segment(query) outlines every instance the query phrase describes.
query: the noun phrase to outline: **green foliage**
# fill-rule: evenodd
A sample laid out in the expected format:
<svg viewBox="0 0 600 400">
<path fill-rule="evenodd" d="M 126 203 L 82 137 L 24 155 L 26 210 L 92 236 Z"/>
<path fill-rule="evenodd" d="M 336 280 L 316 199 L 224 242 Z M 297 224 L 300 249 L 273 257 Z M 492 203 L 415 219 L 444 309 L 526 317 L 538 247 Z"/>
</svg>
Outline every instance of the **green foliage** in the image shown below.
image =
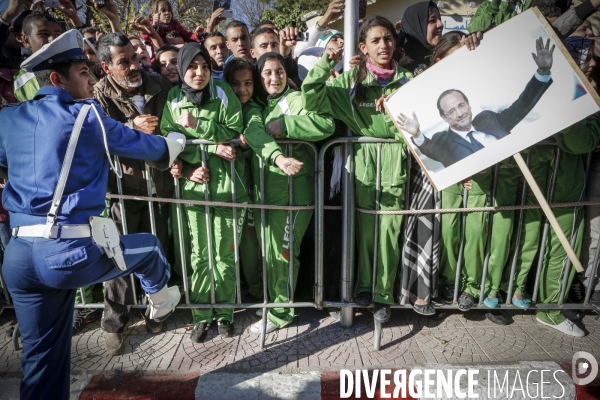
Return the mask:
<svg viewBox="0 0 600 400">
<path fill-rule="evenodd" d="M 189 31 L 194 31 L 198 25 L 206 26 L 207 20 L 212 15 L 213 0 L 170 0 L 174 10 L 175 14 L 174 18 L 178 19 L 181 24 Z"/>
<path fill-rule="evenodd" d="M 312 11 L 317 11 L 324 12 L 330 2 L 326 0 L 277 0 L 276 3 L 275 8 L 265 10 L 262 15 L 262 19 L 271 20 L 279 29 L 286 27 L 291 26 L 293 21 L 302 30 L 306 30 L 306 25 L 300 20 L 304 15 Z"/>
</svg>

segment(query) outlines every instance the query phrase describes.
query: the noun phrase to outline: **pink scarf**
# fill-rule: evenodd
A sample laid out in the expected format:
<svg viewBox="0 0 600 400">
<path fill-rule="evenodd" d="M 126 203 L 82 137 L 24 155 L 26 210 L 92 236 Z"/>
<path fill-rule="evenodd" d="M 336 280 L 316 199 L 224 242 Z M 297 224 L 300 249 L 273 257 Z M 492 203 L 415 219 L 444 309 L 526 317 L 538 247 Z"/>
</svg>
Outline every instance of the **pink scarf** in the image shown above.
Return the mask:
<svg viewBox="0 0 600 400">
<path fill-rule="evenodd" d="M 392 69 L 385 69 L 377 66 L 373 64 L 369 58 L 367 58 L 366 65 L 369 70 L 370 71 L 374 74 L 377 79 L 382 79 L 386 80 L 391 78 L 394 74 L 396 70 L 396 63 L 393 59 L 392 62 Z"/>
</svg>

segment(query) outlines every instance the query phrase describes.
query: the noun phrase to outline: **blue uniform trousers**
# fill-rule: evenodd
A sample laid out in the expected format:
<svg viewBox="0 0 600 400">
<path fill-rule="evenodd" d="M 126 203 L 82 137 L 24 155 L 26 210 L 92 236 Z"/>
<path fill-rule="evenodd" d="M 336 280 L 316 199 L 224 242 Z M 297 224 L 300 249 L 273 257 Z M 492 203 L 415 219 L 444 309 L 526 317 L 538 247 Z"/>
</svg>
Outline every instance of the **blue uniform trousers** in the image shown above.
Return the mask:
<svg viewBox="0 0 600 400">
<path fill-rule="evenodd" d="M 160 243 L 155 236 L 148 234 L 121 235 L 121 246 L 127 266 L 127 271 L 119 271 L 99 247 L 90 238 L 57 240 L 39 238 L 13 237 L 10 241 L 5 254 L 3 273 L 14 304 L 23 346 L 22 361 L 23 375 L 20 391 L 22 400 L 59 399 L 69 399 L 70 389 L 70 358 L 74 301 L 77 288 L 98 283 L 133 273 L 140 279 L 143 289 L 150 294 L 154 294 L 165 286 L 170 276 L 170 266 L 166 260 Z"/>
</svg>

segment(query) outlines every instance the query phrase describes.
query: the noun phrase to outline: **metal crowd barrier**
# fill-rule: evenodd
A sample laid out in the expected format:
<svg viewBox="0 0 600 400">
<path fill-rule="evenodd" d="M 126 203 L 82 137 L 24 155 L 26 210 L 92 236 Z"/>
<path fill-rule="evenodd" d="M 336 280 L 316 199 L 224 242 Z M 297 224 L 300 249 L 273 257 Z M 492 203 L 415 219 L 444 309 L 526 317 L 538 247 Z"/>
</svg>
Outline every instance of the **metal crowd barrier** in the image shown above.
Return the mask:
<svg viewBox="0 0 600 400">
<path fill-rule="evenodd" d="M 491 249 L 493 214 L 498 211 L 507 210 L 518 210 L 517 224 L 513 225 L 513 232 L 516 232 L 516 244 L 509 259 L 511 269 L 509 286 L 506 301 L 501 305 L 502 309 L 521 309 L 511 304 L 514 287 L 514 278 L 519 252 L 519 241 L 522 233 L 524 210 L 542 207 L 535 205 L 526 205 L 527 185 L 524 179 L 520 199 L 520 205 L 510 206 L 467 208 L 468 191 L 463 189 L 463 198 L 462 209 L 451 209 L 409 210 L 409 195 L 405 199 L 405 209 L 397 211 L 379 211 L 379 205 L 381 186 L 381 147 L 383 143 L 399 143 L 393 140 L 368 137 L 348 137 L 331 140 L 322 147 L 319 160 L 318 182 L 321 188 L 316 205 L 323 210 L 328 209 L 324 205 L 324 178 L 323 171 L 325 151 L 331 146 L 337 144 L 362 143 L 377 144 L 376 169 L 376 202 L 375 210 L 364 210 L 354 207 L 356 213 L 349 213 L 354 219 L 357 212 L 375 215 L 375 232 L 374 247 L 377 248 L 379 237 L 378 227 L 380 215 L 436 214 L 461 212 L 461 227 L 453 299 L 452 304 L 434 307 L 438 309 L 458 309 L 457 302 L 464 258 L 466 215 L 471 212 L 487 212 L 489 220 L 482 275 L 479 302 L 473 308 L 482 307 Z M 586 291 L 584 304 L 566 304 L 563 300 L 568 289 L 568 278 L 563 279 L 560 300 L 555 304 L 538 304 L 540 278 L 550 226 L 549 221 L 543 216 L 543 230 L 539 246 L 538 256 L 531 309 L 566 309 L 591 310 L 589 303 L 593 285 L 589 284 Z M 544 141 L 543 145 L 552 145 L 554 149 L 554 165 L 547 195 L 548 202 L 552 203 L 555 191 L 557 174 L 562 152 L 554 143 Z M 582 206 L 592 202 L 579 202 L 580 205 L 576 212 L 574 231 L 571 236 L 571 246 L 575 244 L 578 228 L 584 213 Z M 355 302 L 343 301 L 323 301 L 323 307 L 344 307 L 361 308 Z M 495 165 L 491 192 L 492 204 L 495 204 L 498 179 L 498 166 Z M 374 348 L 379 351 L 381 336 L 381 324 L 375 323 Z M 600 246 L 598 246 L 594 258 L 594 266 L 590 276 L 594 277 L 597 271 L 600 257 Z M 404 287 L 409 274 L 402 271 L 397 282 L 400 288 Z M 373 257 L 373 293 L 377 271 L 377 250 Z M 413 308 L 404 300 L 395 302 L 391 308 Z M 320 269 L 323 270 L 323 244 L 319 243 L 319 255 Z M 406 184 L 410 185 L 410 169 L 411 161 L 409 156 L 407 160 L 407 173 Z M 319 213 L 317 223 L 323 235 L 323 212 Z M 354 225 L 354 221 L 344 222 L 343 231 L 347 236 L 349 227 Z M 591 161 L 591 152 L 588 156 L 585 175 L 587 179 Z M 344 248 L 342 259 L 353 253 L 352 249 Z M 572 264 L 567 260 L 565 277 L 569 276 Z M 343 278 L 353 276 L 352 271 L 342 271 Z M 566 202 L 565 204 L 552 204 L 553 207 L 574 205 Z M 351 326 L 352 322 L 345 322 L 341 321 L 343 326 Z M 352 282 L 343 281 L 342 285 L 352 286 Z M 355 242 L 347 242 L 350 246 L 354 246 Z M 409 190 L 410 186 L 406 186 L 405 195 Z M 343 267 L 350 265 L 342 262 Z M 351 269 L 356 267 L 351 263 Z M 527 158 L 530 162 L 530 153 Z M 340 207 L 328 207 L 334 209 Z"/>
<path fill-rule="evenodd" d="M 345 137 L 331 140 L 324 144 L 319 152 L 313 143 L 297 140 L 279 140 L 278 142 L 286 147 L 287 157 L 293 157 L 292 145 L 299 144 L 309 147 L 315 155 L 315 205 L 293 205 L 293 178 L 289 176 L 289 206 L 265 205 L 265 188 L 264 165 L 260 159 L 260 182 L 261 204 L 237 203 L 235 188 L 235 161 L 230 162 L 233 181 L 231 203 L 211 202 L 207 184 L 204 188 L 204 201 L 181 200 L 179 180 L 175 179 L 175 199 L 159 199 L 152 194 L 152 182 L 147 178 L 147 197 L 123 195 L 121 180 L 117 178 L 118 194 L 106 196 L 118 199 L 123 222 L 123 233 L 127 234 L 125 199 L 148 201 L 151 218 L 151 233 L 156 234 L 156 226 L 153 203 L 158 201 L 176 204 L 176 215 L 180 248 L 183 280 L 184 303 L 177 308 L 263 308 L 261 342 L 264 348 L 267 310 L 274 307 L 313 307 L 319 309 L 326 307 L 341 308 L 341 325 L 347 327 L 352 326 L 352 313 L 345 312 L 359 307 L 353 300 L 355 262 L 354 231 L 356 212 L 375 215 L 375 248 L 379 240 L 378 228 L 380 215 L 392 215 L 461 213 L 461 227 L 453 299 L 452 304 L 435 307 L 439 309 L 456 309 L 464 256 L 466 214 L 472 212 L 489 212 L 488 235 L 486 243 L 479 302 L 474 308 L 482 306 L 490 255 L 493 215 L 495 211 L 516 210 L 513 231 L 517 245 L 522 235 L 524 212 L 528 209 L 540 209 L 539 205 L 526 205 L 527 184 L 524 179 L 519 204 L 512 206 L 494 206 L 467 208 L 468 190 L 463 191 L 462 208 L 448 209 L 409 210 L 409 186 L 405 191 L 405 205 L 403 210 L 393 211 L 380 211 L 381 175 L 381 149 L 383 144 L 401 145 L 394 140 L 369 137 Z M 236 302 L 231 304 L 216 304 L 215 299 L 214 260 L 212 246 L 208 246 L 211 299 L 210 304 L 195 304 L 190 302 L 186 256 L 183 239 L 182 204 L 205 205 L 207 233 L 208 240 L 212 243 L 212 229 L 209 211 L 211 207 L 232 207 L 235 224 L 233 224 L 236 278 Z M 293 221 L 293 211 L 314 210 L 315 226 L 315 263 L 314 302 L 294 302 L 293 245 L 293 225 L 290 233 L 289 280 L 291 297 L 288 303 L 268 303 L 265 224 L 266 220 L 266 210 L 288 210 L 290 221 Z M 377 145 L 376 198 L 375 210 L 358 209 L 353 202 L 353 190 L 345 187 L 343 206 L 325 206 L 324 194 L 325 190 L 324 171 L 326 151 L 334 145 L 345 144 L 345 165 L 350 167 L 343 170 L 345 183 L 354 178 L 352 145 L 357 143 Z M 264 302 L 260 303 L 243 303 L 241 297 L 237 215 L 239 209 L 255 208 L 261 211 L 261 253 Z M 348 218 L 343 219 L 342 230 L 344 244 L 341 256 L 341 301 L 323 300 L 324 215 L 326 211 L 345 211 Z M 564 279 L 561 289 L 561 297 L 557 304 L 537 304 L 543 261 L 550 225 L 544 216 L 538 253 L 531 309 L 567 309 L 590 310 L 589 302 L 593 285 L 587 285 L 584 304 L 567 304 L 562 301 L 568 289 L 568 279 Z M 520 309 L 510 303 L 514 288 L 514 278 L 520 248 L 516 245 L 509 259 L 511 271 L 506 301 L 501 305 L 502 309 Z M 554 147 L 554 168 L 548 184 L 547 197 L 549 204 L 553 201 L 562 152 L 554 143 L 543 142 Z M 583 206 L 598 203 L 593 201 L 559 204 L 551 204 L 552 208 L 578 206 L 571 244 L 574 245 L 579 223 L 583 217 Z M 188 140 L 188 145 L 199 145 L 201 153 L 202 166 L 206 166 L 206 146 L 217 144 L 203 139 Z M 75 305 L 79 308 L 104 308 L 104 303 L 86 303 L 84 289 L 80 288 L 83 303 Z M 498 180 L 498 166 L 494 166 L 491 196 L 494 205 Z M 600 246 L 597 245 L 591 277 L 595 277 L 600 259 Z M 132 289 L 135 303 L 133 308 L 142 309 L 147 306 L 138 304 L 134 278 L 131 274 Z M 376 324 L 374 348 L 379 349 L 381 334 L 381 326 Z M 405 286 L 408 274 L 403 271 L 397 281 L 400 288 Z M 413 308 L 404 300 L 393 303 L 392 308 Z M 377 250 L 373 257 L 373 287 L 377 271 Z M 406 158 L 407 168 L 406 182 L 410 186 L 410 154 Z M 585 176 L 587 180 L 591 159 L 591 152 L 588 156 Z M 570 275 L 571 264 L 569 260 L 566 265 L 566 277 Z M 146 165 L 146 177 L 151 177 L 151 169 Z M 8 292 L 4 291 L 7 303 L 11 307 Z M 230 140 L 229 144 L 238 144 L 239 140 Z M 115 157 L 116 165 L 121 168 L 118 157 Z M 527 159 L 528 165 L 531 157 L 529 153 Z"/>
<path fill-rule="evenodd" d="M 235 189 L 236 177 L 235 160 L 230 162 L 232 183 L 231 203 L 215 202 L 210 200 L 208 185 L 204 185 L 204 201 L 182 200 L 179 179 L 174 179 L 175 191 L 175 199 L 160 199 L 153 196 L 151 179 L 147 179 L 147 197 L 123 195 L 121 180 L 117 178 L 118 195 L 107 195 L 107 198 L 118 199 L 123 223 L 123 234 L 127 234 L 125 199 L 147 201 L 150 209 L 151 233 L 156 235 L 156 226 L 153 203 L 158 201 L 176 204 L 176 221 L 180 241 L 174 245 L 179 245 L 181 260 L 184 295 L 184 302 L 177 307 L 183 309 L 206 308 L 263 308 L 261 344 L 264 348 L 267 319 L 267 309 L 277 307 L 312 307 L 321 308 L 320 303 L 321 294 L 319 284 L 322 273 L 317 262 L 318 254 L 315 250 L 315 302 L 294 302 L 294 287 L 293 212 L 301 210 L 316 210 L 315 205 L 294 205 L 293 195 L 294 191 L 293 178 L 288 176 L 289 196 L 289 206 L 277 206 L 265 204 L 265 178 L 263 161 L 259 160 L 260 178 L 259 185 L 261 204 L 245 203 L 238 203 Z M 210 296 L 211 300 L 209 304 L 198 304 L 190 302 L 190 289 L 188 283 L 187 261 L 183 238 L 182 204 L 205 206 L 206 215 L 207 241 L 213 243 L 213 230 L 210 215 L 210 207 L 231 207 L 233 211 L 233 226 L 236 282 L 236 302 L 231 304 L 215 303 L 215 274 L 213 246 L 208 246 L 210 285 Z M 290 289 L 290 303 L 270 303 L 267 284 L 265 227 L 267 210 L 288 210 L 290 225 L 289 283 Z M 263 280 L 263 303 L 243 303 L 241 296 L 240 264 L 237 217 L 240 207 L 244 213 L 247 208 L 261 209 L 261 244 L 260 242 Z M 293 145 L 297 144 L 307 146 L 315 155 L 315 172 L 318 167 L 318 152 L 316 146 L 310 142 L 286 139 L 277 141 L 285 147 L 288 157 L 293 157 Z M 187 145 L 198 145 L 200 149 L 203 167 L 207 166 L 206 146 L 218 144 L 211 141 L 195 139 L 187 141 Z M 104 303 L 86 303 L 84 289 L 81 287 L 82 303 L 75 306 L 79 308 L 104 308 Z M 135 304 L 131 308 L 142 309 L 147 306 L 138 304 L 134 278 L 130 275 Z M 320 242 L 319 231 L 315 225 L 315 235 L 316 243 Z M 237 145 L 240 141 L 235 139 L 223 143 Z M 146 177 L 152 177 L 150 168 L 146 165 Z M 121 168 L 118 157 L 114 157 L 116 164 Z M 315 180 L 315 194 L 319 191 Z"/>
</svg>

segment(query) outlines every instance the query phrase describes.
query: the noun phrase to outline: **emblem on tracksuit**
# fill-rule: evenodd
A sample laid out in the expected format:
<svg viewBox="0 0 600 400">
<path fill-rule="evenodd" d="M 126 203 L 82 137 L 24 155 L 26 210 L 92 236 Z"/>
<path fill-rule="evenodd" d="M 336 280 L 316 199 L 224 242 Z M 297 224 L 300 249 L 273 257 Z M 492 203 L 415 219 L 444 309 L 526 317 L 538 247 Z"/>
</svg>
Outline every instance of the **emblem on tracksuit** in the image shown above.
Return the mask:
<svg viewBox="0 0 600 400">
<path fill-rule="evenodd" d="M 282 247 L 284 249 L 281 254 L 284 259 L 289 260 L 290 256 L 289 245 L 290 247 L 290 219 L 288 214 L 284 231 L 284 235 Z"/>
</svg>

